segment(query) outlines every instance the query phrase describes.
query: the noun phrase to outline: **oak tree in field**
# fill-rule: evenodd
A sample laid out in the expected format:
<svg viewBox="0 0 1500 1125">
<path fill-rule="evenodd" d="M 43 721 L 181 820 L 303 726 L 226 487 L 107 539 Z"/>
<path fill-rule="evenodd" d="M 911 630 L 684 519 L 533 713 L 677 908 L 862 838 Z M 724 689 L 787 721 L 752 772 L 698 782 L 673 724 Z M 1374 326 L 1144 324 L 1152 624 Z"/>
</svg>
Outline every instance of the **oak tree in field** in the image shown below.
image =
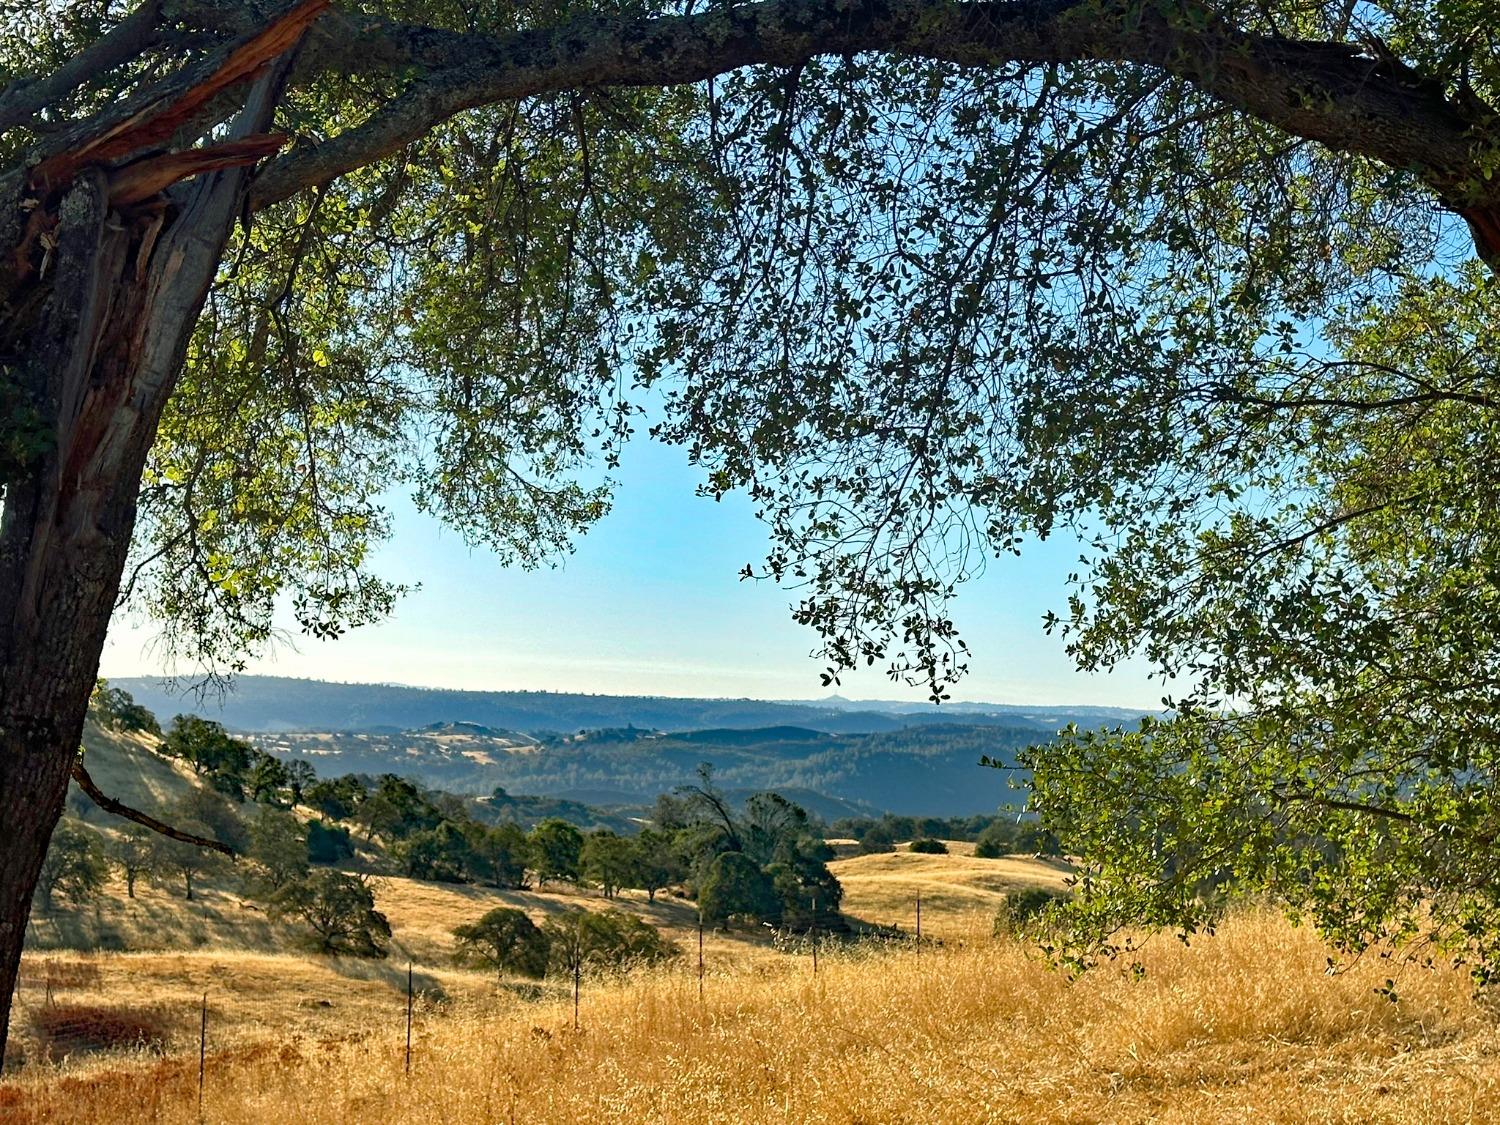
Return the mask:
<svg viewBox="0 0 1500 1125">
<path fill-rule="evenodd" d="M 144 876 L 149 877 L 153 872 L 158 856 L 155 844 L 157 836 L 149 830 L 138 825 L 130 824 L 123 827 L 106 846 L 106 855 L 109 862 L 118 869 L 126 884 L 127 898 L 135 898 L 136 882 Z"/>
<path fill-rule="evenodd" d="M 561 881 L 576 882 L 580 876 L 580 863 L 584 842 L 583 834 L 574 825 L 558 818 L 547 818 L 536 825 L 527 836 L 531 864 L 536 873 L 538 887 L 548 881 Z"/>
<path fill-rule="evenodd" d="M 781 906 L 772 875 L 767 873 L 756 861 L 742 852 L 732 851 L 717 855 L 709 865 L 698 889 L 698 903 L 704 923 L 727 928 L 735 918 L 774 922 L 780 920 Z"/>
<path fill-rule="evenodd" d="M 548 966 L 549 944 L 547 936 L 521 909 L 498 907 L 487 912 L 476 922 L 459 926 L 453 930 L 459 963 L 481 966 L 502 975 L 508 973 L 535 978 L 544 976 Z"/>
<path fill-rule="evenodd" d="M 150 873 L 157 879 L 168 885 L 181 885 L 185 901 L 194 901 L 195 884 L 200 879 L 224 872 L 228 866 L 224 856 L 190 841 L 158 835 L 153 838 L 154 853 L 150 865 Z M 197 836 L 213 838 L 214 829 L 205 822 L 178 814 L 173 819 L 173 824 L 184 832 Z"/>
<path fill-rule="evenodd" d="M 606 829 L 597 829 L 584 836 L 579 856 L 579 872 L 581 879 L 600 888 L 605 898 L 613 898 L 621 889 L 637 886 L 639 879 L 639 855 L 635 840 Z"/>
<path fill-rule="evenodd" d="M 50 913 L 59 895 L 76 905 L 84 902 L 98 893 L 107 879 L 109 868 L 102 842 L 98 832 L 69 820 L 63 820 L 54 833 L 40 872 L 36 890 L 38 904 L 43 911 Z"/>
<path fill-rule="evenodd" d="M 1079 899 L 1105 929 L 1126 913 L 1191 925 L 1189 884 L 1229 873 L 1274 888 L 1354 944 L 1383 932 L 1431 924 L 1487 962 L 1500 924 L 1495 822 L 1494 267 L 1500 263 L 1500 80 L 1490 0 L 760 0 L 714 6 L 399 3 L 251 5 L 241 0 L 64 0 L 19 10 L 0 33 L 0 817 L 0 997 L 12 992 L 30 897 L 67 789 L 110 615 L 122 597 L 159 613 L 182 660 L 224 673 L 270 636 L 272 607 L 287 596 L 308 633 L 326 637 L 384 614 L 401 591 L 367 566 L 389 523 L 378 499 L 395 486 L 508 560 L 536 564 L 607 509 L 606 479 L 643 392 L 660 396 L 659 437 L 686 445 L 713 493 L 748 491 L 773 537 L 764 573 L 801 587 L 794 615 L 817 632 L 830 681 L 852 665 L 883 665 L 942 694 L 966 663 L 946 598 L 985 558 L 1066 528 L 1086 540 L 1073 601 L 1056 620 L 1086 668 L 1138 652 L 1175 676 L 1181 723 L 1122 744 L 1135 805 L 1103 828 L 1132 866 L 1097 869 Z M 1100 740 L 1039 757 L 1037 809 L 1069 829 L 1114 791 Z M 1158 847 L 1136 830 L 1165 821 Z"/>
<path fill-rule="evenodd" d="M 616 970 L 670 959 L 681 954 L 676 944 L 662 937 L 658 929 L 634 915 L 617 910 L 593 911 L 577 908 L 570 908 L 544 920 L 542 931 L 548 942 L 551 971 L 577 979 L 583 972 Z"/>
<path fill-rule="evenodd" d="M 304 877 L 285 884 L 272 895 L 269 901 L 269 913 L 274 919 L 300 922 L 309 929 L 307 940 L 310 949 L 323 954 L 375 958 L 387 957 L 391 929 L 386 916 L 375 908 L 373 889 L 366 876 L 319 867 Z"/>
<path fill-rule="evenodd" d="M 250 822 L 247 856 L 255 865 L 254 885 L 256 890 L 268 897 L 287 884 L 307 876 L 310 865 L 309 832 L 293 815 L 269 808 L 262 808 Z"/>
</svg>

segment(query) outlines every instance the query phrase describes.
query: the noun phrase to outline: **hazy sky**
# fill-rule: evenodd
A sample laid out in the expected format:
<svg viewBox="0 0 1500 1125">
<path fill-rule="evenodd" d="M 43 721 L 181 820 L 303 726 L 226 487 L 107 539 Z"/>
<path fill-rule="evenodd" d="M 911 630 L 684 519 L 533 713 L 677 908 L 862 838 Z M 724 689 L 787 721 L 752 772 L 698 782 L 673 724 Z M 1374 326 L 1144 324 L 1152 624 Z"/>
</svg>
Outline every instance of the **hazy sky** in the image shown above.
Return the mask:
<svg viewBox="0 0 1500 1125">
<path fill-rule="evenodd" d="M 389 620 L 326 643 L 302 636 L 251 664 L 251 672 L 326 679 L 491 690 L 521 689 L 716 697 L 813 698 L 829 693 L 820 683 L 821 663 L 809 656 L 815 637 L 790 619 L 791 592 L 736 579 L 741 566 L 764 556 L 765 534 L 743 498 L 717 503 L 693 495 L 698 477 L 682 452 L 639 439 L 625 451 L 615 508 L 556 570 L 507 570 L 484 551 L 470 551 L 455 533 L 398 501 L 394 537 L 375 557 L 378 571 L 400 581 L 420 584 Z M 1055 540 L 1014 559 L 992 564 L 985 576 L 964 588 L 953 610 L 972 651 L 969 676 L 954 693 L 956 699 L 1027 703 L 1087 703 L 1156 708 L 1163 690 L 1138 666 L 1091 678 L 1074 670 L 1057 639 L 1044 636 L 1039 619 L 1046 609 L 1064 607 L 1063 577 L 1077 556 L 1076 543 Z M 154 675 L 164 670 L 150 650 L 150 629 L 122 620 L 112 631 L 101 665 L 105 676 Z M 924 691 L 890 683 L 877 669 L 846 678 L 838 692 L 853 698 L 924 698 Z"/>
</svg>

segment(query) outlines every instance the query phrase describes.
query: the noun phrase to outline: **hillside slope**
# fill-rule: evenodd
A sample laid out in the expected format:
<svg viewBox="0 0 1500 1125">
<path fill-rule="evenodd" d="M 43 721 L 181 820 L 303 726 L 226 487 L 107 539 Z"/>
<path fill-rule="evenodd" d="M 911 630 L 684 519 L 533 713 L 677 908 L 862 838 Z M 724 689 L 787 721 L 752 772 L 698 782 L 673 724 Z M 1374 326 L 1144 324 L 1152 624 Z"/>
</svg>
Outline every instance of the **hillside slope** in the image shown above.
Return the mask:
<svg viewBox="0 0 1500 1125">
<path fill-rule="evenodd" d="M 650 803 L 656 795 L 693 780 L 700 762 L 713 765 L 719 785 L 731 790 L 797 792 L 805 806 L 829 819 L 874 811 L 916 815 L 970 815 L 1020 803 L 1011 782 L 1018 774 L 980 767 L 983 756 L 1010 761 L 1018 749 L 1038 741 L 1039 733 L 1027 728 L 946 724 L 864 734 L 839 734 L 787 726 L 743 730 L 726 728 L 667 733 L 632 727 L 594 730 L 518 746 L 509 735 L 490 739 L 472 733 L 460 739 L 435 737 L 425 729 L 402 732 L 285 732 L 251 736 L 264 751 L 307 759 L 321 774 L 398 772 L 433 787 L 461 793 L 488 794 L 496 785 L 520 793 L 612 799 L 619 803 Z"/>
<path fill-rule="evenodd" d="M 989 935 L 996 912 L 1008 892 L 1032 886 L 1062 890 L 1071 869 L 1061 861 L 1019 856 L 985 859 L 958 853 L 962 844 L 950 844 L 954 854 L 940 855 L 918 854 L 903 850 L 838 859 L 828 865 L 844 888 L 843 912 L 870 923 L 896 926 L 909 933 L 914 928 L 917 896 L 921 895 L 924 937 L 951 938 Z"/>
<path fill-rule="evenodd" d="M 186 764 L 156 753 L 159 739 L 147 734 L 106 731 L 91 721 L 85 725 L 83 740 L 85 764 L 91 777 L 105 794 L 143 811 L 157 811 L 179 799 L 191 790 L 208 788 Z M 75 795 L 69 805 L 77 810 L 90 808 L 74 783 L 69 792 Z M 95 808 L 95 814 L 106 823 L 119 824 L 119 819 Z"/>
</svg>

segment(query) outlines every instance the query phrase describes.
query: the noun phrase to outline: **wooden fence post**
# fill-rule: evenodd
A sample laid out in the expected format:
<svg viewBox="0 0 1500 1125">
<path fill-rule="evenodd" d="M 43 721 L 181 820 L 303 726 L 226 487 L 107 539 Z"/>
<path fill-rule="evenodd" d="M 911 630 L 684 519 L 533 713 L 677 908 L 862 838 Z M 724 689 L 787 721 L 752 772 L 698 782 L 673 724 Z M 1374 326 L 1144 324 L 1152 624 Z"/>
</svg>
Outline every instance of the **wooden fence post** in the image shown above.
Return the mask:
<svg viewBox="0 0 1500 1125">
<path fill-rule="evenodd" d="M 203 1121 L 203 1110 L 206 1064 L 207 1004 L 207 993 L 204 992 L 200 1012 L 200 1040 L 197 1100 L 199 1121 Z"/>
</svg>

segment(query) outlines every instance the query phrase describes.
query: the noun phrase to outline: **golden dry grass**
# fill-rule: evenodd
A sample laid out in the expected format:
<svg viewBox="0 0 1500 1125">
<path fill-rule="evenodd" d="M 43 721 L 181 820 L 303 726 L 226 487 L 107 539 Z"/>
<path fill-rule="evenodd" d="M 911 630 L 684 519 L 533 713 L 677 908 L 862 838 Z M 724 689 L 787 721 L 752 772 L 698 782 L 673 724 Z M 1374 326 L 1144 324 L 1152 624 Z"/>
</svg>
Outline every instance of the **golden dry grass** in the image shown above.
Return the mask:
<svg viewBox="0 0 1500 1125">
<path fill-rule="evenodd" d="M 1062 887 L 1069 870 L 1063 862 L 1019 856 L 992 859 L 974 858 L 971 845 L 968 854 L 930 855 L 901 850 L 837 860 L 829 865 L 844 888 L 843 911 L 853 917 L 882 925 L 895 925 L 909 932 L 914 928 L 915 899 L 921 893 L 924 935 L 945 938 L 973 938 L 989 933 L 995 913 L 1007 892 L 1029 886 Z"/>
<path fill-rule="evenodd" d="M 1495 1120 L 1500 1114 L 1500 1038 L 1494 1013 L 1472 999 L 1463 974 L 1366 960 L 1338 977 L 1324 975 L 1325 951 L 1313 936 L 1268 915 L 1244 915 L 1189 949 L 1161 940 L 1144 953 L 1145 977 L 1104 969 L 1072 983 L 1011 942 L 967 942 L 921 952 L 888 948 L 859 955 L 823 956 L 816 979 L 802 955 L 720 970 L 709 978 L 702 1007 L 690 971 L 641 975 L 585 988 L 582 1031 L 574 1034 L 566 1001 L 469 992 L 419 1013 L 412 1076 L 402 1076 L 402 1027 L 387 1008 L 362 1014 L 337 1039 L 301 1033 L 223 1047 L 210 1057 L 204 1119 L 215 1122 L 838 1122 L 1447 1122 Z M 24 1075 L 0 1093 L 0 1113 L 20 1122 L 188 1121 L 196 1115 L 196 1059 L 97 1062 L 70 1072 Z M 1395 976 L 1400 1003 L 1390 1003 L 1372 989 Z"/>
<path fill-rule="evenodd" d="M 208 788 L 186 764 L 155 752 L 161 741 L 148 734 L 105 731 L 90 722 L 84 729 L 84 760 L 91 777 L 105 793 L 133 807 L 149 810 L 159 809 L 178 799 L 194 788 Z M 101 812 L 90 815 L 90 821 L 97 824 L 120 824 L 118 820 Z"/>
</svg>

